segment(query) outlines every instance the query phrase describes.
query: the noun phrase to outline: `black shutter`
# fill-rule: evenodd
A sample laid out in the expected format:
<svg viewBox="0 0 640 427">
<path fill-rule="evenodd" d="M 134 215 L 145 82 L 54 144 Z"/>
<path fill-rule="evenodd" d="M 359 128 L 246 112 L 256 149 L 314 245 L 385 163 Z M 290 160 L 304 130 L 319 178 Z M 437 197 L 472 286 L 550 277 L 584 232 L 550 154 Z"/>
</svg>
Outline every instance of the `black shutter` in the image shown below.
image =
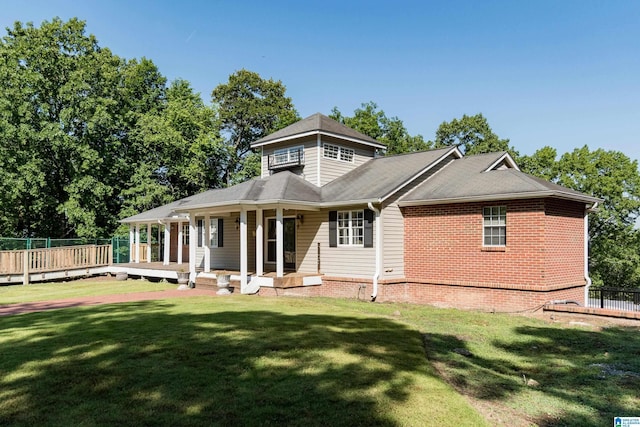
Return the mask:
<svg viewBox="0 0 640 427">
<path fill-rule="evenodd" d="M 337 247 L 337 211 L 329 211 L 329 246 L 332 247 Z"/>
<path fill-rule="evenodd" d="M 200 220 L 197 220 L 197 247 L 203 247 L 203 229 L 204 225 L 202 219 L 198 219 Z"/>
<path fill-rule="evenodd" d="M 221 248 L 223 247 L 223 218 L 218 218 L 218 247 Z"/>
<path fill-rule="evenodd" d="M 374 212 L 368 209 L 364 209 L 364 247 L 368 248 L 373 247 L 373 232 Z"/>
</svg>

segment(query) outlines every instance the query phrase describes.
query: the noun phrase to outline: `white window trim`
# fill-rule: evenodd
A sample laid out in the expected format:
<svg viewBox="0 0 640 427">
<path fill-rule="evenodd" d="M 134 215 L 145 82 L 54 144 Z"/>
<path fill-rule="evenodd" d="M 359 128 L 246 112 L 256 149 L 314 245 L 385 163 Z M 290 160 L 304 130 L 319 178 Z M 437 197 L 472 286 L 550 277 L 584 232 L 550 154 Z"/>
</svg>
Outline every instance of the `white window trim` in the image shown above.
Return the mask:
<svg viewBox="0 0 640 427">
<path fill-rule="evenodd" d="M 327 159 L 332 160 L 348 163 L 355 163 L 355 150 L 351 148 L 347 148 L 339 145 L 327 143 L 323 143 L 322 150 L 322 157 Z M 325 147 L 330 147 L 337 150 L 337 158 L 326 156 L 326 152 Z M 346 160 L 342 159 L 342 155 L 347 153 L 351 156 L 351 160 Z"/>
<path fill-rule="evenodd" d="M 502 206 L 487 206 L 483 207 L 482 216 L 482 228 L 483 232 L 482 239 L 482 243 L 484 247 L 506 247 L 507 218 L 506 220 L 507 208 L 503 204 Z M 496 227 L 500 227 L 504 228 L 505 237 L 504 237 L 505 243 L 491 244 L 486 244 L 486 232 L 487 228 L 493 228 Z M 486 219 L 485 210 L 487 209 L 491 210 L 498 209 L 498 220 L 501 217 L 500 210 L 504 209 L 504 224 L 485 224 Z M 489 216 L 493 216 L 491 212 Z"/>
<path fill-rule="evenodd" d="M 338 247 L 364 247 L 364 209 L 357 209 L 355 210 L 347 210 L 337 211 L 336 238 Z M 353 213 L 361 213 L 362 226 L 354 226 L 353 224 L 354 220 Z M 340 216 L 345 213 L 348 214 L 348 224 L 345 228 L 340 226 Z M 361 229 L 361 233 L 362 243 L 354 243 L 355 236 L 354 229 Z M 341 235 L 340 230 L 342 229 L 347 230 L 347 239 L 349 243 L 341 243 Z"/>
<path fill-rule="evenodd" d="M 182 223 L 182 242 L 181 242 L 183 246 L 188 246 L 190 242 L 189 233 L 190 235 L 189 230 L 190 228 L 189 223 Z"/>
<path fill-rule="evenodd" d="M 304 145 L 299 145 L 295 146 L 284 148 L 274 150 L 272 155 L 273 157 L 273 161 L 272 165 L 276 166 L 280 165 L 284 165 L 293 162 L 292 157 L 292 153 L 293 153 L 299 150 L 300 152 L 300 161 L 304 161 Z M 276 161 L 277 156 L 281 156 L 286 154 L 286 161 L 280 162 Z"/>
<path fill-rule="evenodd" d="M 268 233 L 269 229 L 269 220 L 277 220 L 277 216 L 269 216 L 263 218 L 263 234 L 264 262 L 266 264 L 275 265 L 278 261 L 268 261 L 268 246 L 269 242 L 276 242 L 276 239 L 269 239 Z M 296 215 L 287 215 L 283 216 L 283 220 L 288 219 L 296 218 Z M 296 248 L 297 246 L 297 231 L 296 233 Z"/>
<path fill-rule="evenodd" d="M 209 247 L 212 248 L 218 248 L 218 230 L 219 218 L 215 217 L 210 217 L 209 232 Z M 203 239 L 203 243 L 205 241 L 204 237 Z M 215 232 L 214 234 L 214 230 L 215 228 Z M 205 233 L 205 231 L 202 232 Z"/>
</svg>

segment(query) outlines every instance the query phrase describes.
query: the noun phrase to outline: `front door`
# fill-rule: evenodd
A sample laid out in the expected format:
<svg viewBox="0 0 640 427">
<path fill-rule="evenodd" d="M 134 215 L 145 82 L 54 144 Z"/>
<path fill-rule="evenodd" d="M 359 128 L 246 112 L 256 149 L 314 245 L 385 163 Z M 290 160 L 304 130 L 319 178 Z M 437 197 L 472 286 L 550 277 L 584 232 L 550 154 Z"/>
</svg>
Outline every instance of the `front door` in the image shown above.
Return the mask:
<svg viewBox="0 0 640 427">
<path fill-rule="evenodd" d="M 283 240 L 284 262 L 284 269 L 296 270 L 296 222 L 295 218 L 283 218 Z M 272 263 L 276 263 L 276 219 L 270 218 L 267 225 L 267 262 Z"/>
</svg>

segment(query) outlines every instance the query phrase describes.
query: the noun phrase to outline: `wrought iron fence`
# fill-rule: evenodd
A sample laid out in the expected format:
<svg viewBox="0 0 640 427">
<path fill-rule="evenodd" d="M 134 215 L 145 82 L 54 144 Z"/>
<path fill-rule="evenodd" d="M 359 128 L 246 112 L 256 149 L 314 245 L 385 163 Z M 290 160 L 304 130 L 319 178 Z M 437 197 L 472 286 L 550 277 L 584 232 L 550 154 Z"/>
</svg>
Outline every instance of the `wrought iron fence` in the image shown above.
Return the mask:
<svg viewBox="0 0 640 427">
<path fill-rule="evenodd" d="M 628 289 L 603 287 L 601 288 L 589 288 L 589 299 L 588 303 L 590 307 L 594 307 L 608 309 L 630 311 L 640 311 L 640 289 Z"/>
</svg>

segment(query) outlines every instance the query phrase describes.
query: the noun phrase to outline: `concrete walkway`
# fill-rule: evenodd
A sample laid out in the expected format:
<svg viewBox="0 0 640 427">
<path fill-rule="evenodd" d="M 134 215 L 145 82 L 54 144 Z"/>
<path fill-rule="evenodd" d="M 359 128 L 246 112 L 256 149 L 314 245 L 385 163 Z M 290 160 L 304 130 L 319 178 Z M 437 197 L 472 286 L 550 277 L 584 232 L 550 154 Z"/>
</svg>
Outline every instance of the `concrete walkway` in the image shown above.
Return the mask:
<svg viewBox="0 0 640 427">
<path fill-rule="evenodd" d="M 129 302 L 155 300 L 173 298 L 203 296 L 216 296 L 216 292 L 212 290 L 185 289 L 187 290 L 173 290 L 142 292 L 81 297 L 57 300 L 0 305 L 0 316 L 4 316 L 66 308 L 73 307 L 88 306 Z"/>
</svg>

